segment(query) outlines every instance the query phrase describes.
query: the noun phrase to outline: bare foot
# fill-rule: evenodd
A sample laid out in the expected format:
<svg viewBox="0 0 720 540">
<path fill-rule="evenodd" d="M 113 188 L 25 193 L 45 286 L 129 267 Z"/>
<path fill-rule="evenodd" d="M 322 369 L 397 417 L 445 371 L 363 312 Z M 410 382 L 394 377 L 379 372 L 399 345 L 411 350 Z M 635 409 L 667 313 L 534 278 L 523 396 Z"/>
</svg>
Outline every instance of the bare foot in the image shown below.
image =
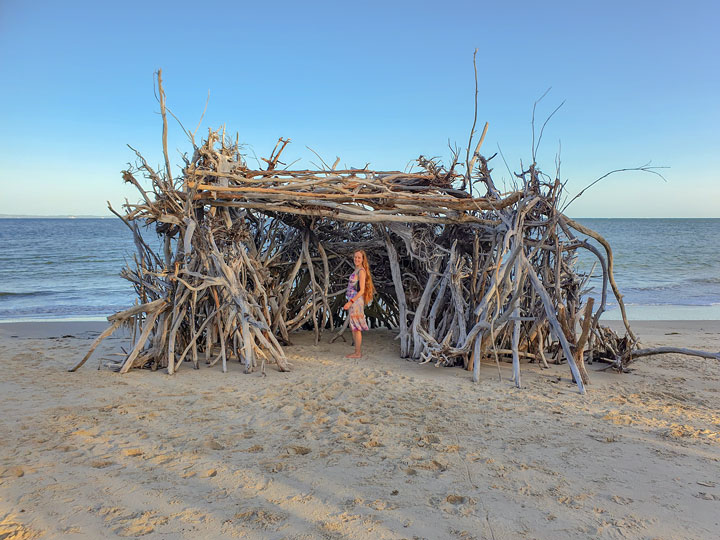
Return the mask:
<svg viewBox="0 0 720 540">
<path fill-rule="evenodd" d="M 354 359 L 358 359 L 362 357 L 362 355 L 356 354 L 352 353 L 354 354 L 345 355 L 347 356 L 344 358 Z"/>
</svg>

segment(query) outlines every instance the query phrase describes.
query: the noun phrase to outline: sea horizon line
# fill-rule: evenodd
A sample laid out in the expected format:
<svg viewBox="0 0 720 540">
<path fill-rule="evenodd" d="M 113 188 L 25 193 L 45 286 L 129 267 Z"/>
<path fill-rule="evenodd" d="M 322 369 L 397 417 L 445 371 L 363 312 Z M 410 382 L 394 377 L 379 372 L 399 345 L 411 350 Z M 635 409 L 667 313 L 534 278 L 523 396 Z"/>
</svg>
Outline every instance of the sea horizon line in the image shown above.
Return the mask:
<svg viewBox="0 0 720 540">
<path fill-rule="evenodd" d="M 111 214 L 105 215 L 79 214 L 59 214 L 55 215 L 31 214 L 0 214 L 0 219 L 117 219 L 117 216 Z M 711 219 L 720 220 L 720 216 L 626 216 L 570 216 L 574 219 L 645 219 L 649 220 L 658 219 L 696 220 Z"/>
</svg>

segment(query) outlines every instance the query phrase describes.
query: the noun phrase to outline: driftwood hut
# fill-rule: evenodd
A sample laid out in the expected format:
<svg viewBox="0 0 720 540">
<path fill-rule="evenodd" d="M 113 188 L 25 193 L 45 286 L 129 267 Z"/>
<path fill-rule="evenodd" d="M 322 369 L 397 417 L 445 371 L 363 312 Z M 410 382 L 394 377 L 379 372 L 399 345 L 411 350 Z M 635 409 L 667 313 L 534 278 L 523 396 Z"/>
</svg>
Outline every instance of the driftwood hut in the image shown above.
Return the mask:
<svg viewBox="0 0 720 540">
<path fill-rule="evenodd" d="M 167 151 L 167 119 L 162 81 L 158 76 L 166 170 L 154 170 L 139 153 L 136 165 L 123 172 L 123 179 L 139 189 L 139 203 L 125 203 L 122 213 L 112 210 L 130 228 L 138 252 L 122 273 L 137 292 L 137 304 L 108 318 L 110 325 L 75 369 L 82 365 L 101 341 L 121 326 L 132 328 L 132 348 L 114 367 L 122 373 L 141 366 L 174 372 L 185 365 L 243 363 L 246 373 L 273 363 L 280 370 L 290 369 L 284 350 L 298 329 L 313 331 L 316 341 L 337 336 L 346 320 L 344 292 L 354 250 L 367 252 L 378 294 L 365 311 L 371 326 L 392 328 L 398 332 L 398 355 L 415 361 L 466 368 L 478 380 L 481 361 L 513 361 L 515 384 L 520 385 L 520 365 L 525 362 L 566 362 L 581 393 L 587 381 L 586 360 L 604 359 L 621 368 L 636 341 L 625 319 L 627 334 L 623 339 L 598 323 L 611 293 L 625 312 L 614 279 L 611 247 L 599 236 L 559 211 L 562 182 L 541 172 L 535 163 L 516 174 L 515 189 L 503 193 L 493 182 L 489 160 L 479 153 L 488 125 L 477 142 L 473 141 L 447 165 L 420 156 L 411 172 L 337 168 L 339 160 L 313 170 L 289 170 L 280 161 L 289 140 L 281 138 L 261 169 L 250 169 L 237 142 L 220 131 L 210 131 L 185 159 L 181 175 L 173 178 Z M 598 303 L 582 295 L 588 278 L 574 269 L 577 250 L 588 250 L 597 258 L 603 284 Z M 163 250 L 153 250 L 147 242 L 148 226 L 161 237 Z M 586 238 L 598 240 L 601 250 Z"/>
</svg>

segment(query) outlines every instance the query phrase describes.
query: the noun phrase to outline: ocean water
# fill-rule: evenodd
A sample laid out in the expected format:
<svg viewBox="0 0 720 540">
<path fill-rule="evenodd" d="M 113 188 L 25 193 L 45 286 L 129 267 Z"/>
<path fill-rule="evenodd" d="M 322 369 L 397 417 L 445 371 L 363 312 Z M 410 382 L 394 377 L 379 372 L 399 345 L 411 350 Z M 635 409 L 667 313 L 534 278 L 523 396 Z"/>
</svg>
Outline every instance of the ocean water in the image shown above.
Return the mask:
<svg viewBox="0 0 720 540">
<path fill-rule="evenodd" d="M 113 313 L 131 306 L 135 299 L 132 285 L 118 276 L 120 271 L 135 252 L 131 233 L 119 219 L 0 219 L 0 238 L 3 248 L 0 254 L 0 321 L 79 320 L 101 320 Z M 615 277 L 622 293 L 631 319 L 720 319 L 720 219 L 579 219 L 581 223 L 597 231 L 611 243 L 615 258 Z M 618 319 L 620 313 L 610 295 L 609 308 L 603 319 Z M 582 249 L 579 269 L 590 270 L 593 258 Z M 590 279 L 590 285 L 596 287 L 592 295 L 600 292 L 600 277 Z M 147 240 L 155 240 L 154 232 L 148 231 Z"/>
<path fill-rule="evenodd" d="M 645 320 L 688 320 L 697 319 L 720 320 L 720 219 L 615 219 L 578 219 L 582 224 L 601 234 L 610 244 L 614 257 L 614 274 L 630 319 Z M 620 312 L 610 291 L 605 319 L 620 319 Z M 586 250 L 580 250 L 579 268 L 589 270 L 595 258 Z M 597 278 L 591 278 L 590 285 L 594 287 L 593 296 L 598 296 L 601 290 L 600 265 L 596 267 Z"/>
<path fill-rule="evenodd" d="M 117 218 L 79 219 L 39 219 L 0 219 L 0 242 L 3 248 L 0 254 L 0 321 L 49 320 L 101 320 L 113 313 L 131 306 L 134 301 L 134 291 L 131 284 L 118 276 L 126 260 L 132 260 L 135 249 L 130 230 Z"/>
</svg>

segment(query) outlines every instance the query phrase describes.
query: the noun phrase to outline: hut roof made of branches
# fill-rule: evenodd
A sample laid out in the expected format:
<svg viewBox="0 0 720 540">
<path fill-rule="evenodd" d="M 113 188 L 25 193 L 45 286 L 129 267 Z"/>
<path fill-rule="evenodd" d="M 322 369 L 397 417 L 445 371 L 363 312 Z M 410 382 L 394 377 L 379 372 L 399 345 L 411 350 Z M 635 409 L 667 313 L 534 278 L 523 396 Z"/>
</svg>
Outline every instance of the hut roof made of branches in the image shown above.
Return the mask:
<svg viewBox="0 0 720 540">
<path fill-rule="evenodd" d="M 315 170 L 291 170 L 279 167 L 281 154 L 290 141 L 281 138 L 267 162 L 267 169 L 255 170 L 249 169 L 236 143 L 228 143 L 216 132 L 211 132 L 204 144 L 196 149 L 191 160 L 186 160 L 182 178 L 172 186 L 158 178 L 155 183 L 165 184 L 164 195 L 184 199 L 190 195 L 197 206 L 232 207 L 299 216 L 326 218 L 339 221 L 363 223 L 386 223 L 390 222 L 452 224 L 471 223 L 497 223 L 495 216 L 484 217 L 480 212 L 495 212 L 517 202 L 523 194 L 519 191 L 491 197 L 472 197 L 471 180 L 456 171 L 457 160 L 448 169 L 430 159 L 420 156 L 417 161 L 417 172 L 375 171 L 366 167 L 338 170 L 335 165 Z M 125 171 L 125 180 L 137 184 L 131 171 Z M 141 203 L 133 206 L 140 213 L 149 206 Z M 166 221 L 168 216 L 157 216 L 158 221 Z M 480 170 L 488 168 L 482 158 Z"/>
</svg>

